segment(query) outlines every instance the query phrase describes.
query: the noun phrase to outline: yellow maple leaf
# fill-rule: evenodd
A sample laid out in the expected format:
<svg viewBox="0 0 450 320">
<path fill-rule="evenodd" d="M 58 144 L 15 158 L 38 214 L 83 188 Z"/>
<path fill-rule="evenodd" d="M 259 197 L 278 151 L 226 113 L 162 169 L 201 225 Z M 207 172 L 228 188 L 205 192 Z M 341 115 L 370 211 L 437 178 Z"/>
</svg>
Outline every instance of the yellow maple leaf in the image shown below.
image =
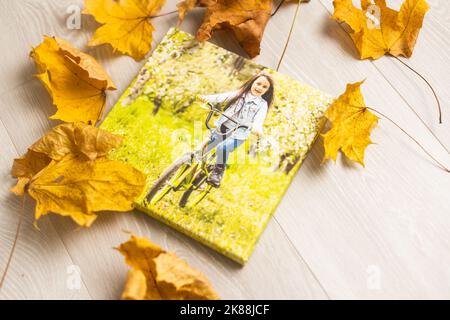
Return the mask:
<svg viewBox="0 0 450 320">
<path fill-rule="evenodd" d="M 69 153 L 73 155 L 81 155 L 87 160 L 94 160 L 97 158 L 106 156 L 108 152 L 122 142 L 122 138 L 104 130 L 79 122 L 77 123 L 68 123 L 59 125 L 55 127 L 30 147 L 29 149 L 35 152 L 46 154 L 50 159 L 58 161 L 65 157 Z"/>
<path fill-rule="evenodd" d="M 44 136 L 28 148 L 28 152 L 22 157 L 14 160 L 12 171 L 12 175 L 18 178 L 18 184 L 10 190 L 17 195 L 23 195 L 26 187 L 33 176 L 43 169 L 53 160 L 58 161 L 70 154 L 74 156 L 80 156 L 86 160 L 94 160 L 98 157 L 104 157 L 113 148 L 121 144 L 122 138 L 114 135 L 106 131 L 81 123 L 66 123 L 55 127 Z"/>
<path fill-rule="evenodd" d="M 238 41 L 251 58 L 257 56 L 260 52 L 260 43 L 262 39 L 265 27 L 271 16 L 272 4 L 272 0 L 229 1 L 229 0 L 187 0 L 179 3 L 178 5 L 180 23 L 185 17 L 187 12 L 195 7 L 207 7 L 202 25 L 198 28 L 197 37 L 198 41 L 205 41 L 211 38 L 213 31 L 224 29 L 231 30 Z"/>
<path fill-rule="evenodd" d="M 32 50 L 31 55 L 35 62 L 39 73 L 36 75 L 42 82 L 53 99 L 53 103 L 57 108 L 57 112 L 49 118 L 54 119 L 59 119 L 66 122 L 75 122 L 79 121 L 94 124 L 101 118 L 104 110 L 106 99 L 105 90 L 116 90 L 112 81 L 98 62 L 92 57 L 71 46 L 68 42 L 58 38 L 52 38 L 45 35 L 43 43 Z"/>
<path fill-rule="evenodd" d="M 26 192 L 37 201 L 35 216 L 37 220 L 50 211 L 65 216 L 69 216 L 81 226 L 90 226 L 95 219 L 97 211 L 128 211 L 132 209 L 132 202 L 142 192 L 145 185 L 145 175 L 128 165 L 115 161 L 109 160 L 105 157 L 110 150 L 119 145 L 122 139 L 106 131 L 81 123 L 68 123 L 57 126 L 31 146 L 25 156 L 14 160 L 12 171 L 12 175 L 18 178 L 18 184 L 10 190 L 18 195 L 22 195 Z"/>
<path fill-rule="evenodd" d="M 325 152 L 323 160 L 331 159 L 336 160 L 337 153 L 340 149 L 345 156 L 351 160 L 359 163 L 364 167 L 364 152 L 368 145 L 372 143 L 370 136 L 371 131 L 376 125 L 379 118 L 372 113 L 366 106 L 360 88 L 363 81 L 347 85 L 346 92 L 336 99 L 325 113 L 326 118 L 332 123 L 331 129 L 323 135 Z"/>
<path fill-rule="evenodd" d="M 165 251 L 145 238 L 139 238 L 133 235 L 126 243 L 121 244 L 118 249 L 125 257 L 126 263 L 133 268 L 129 272 L 122 299 L 137 300 L 192 300 L 219 299 L 206 277 L 200 272 L 192 268 L 184 261 L 172 253 Z"/>
<path fill-rule="evenodd" d="M 88 46 L 96 46 L 104 44 L 110 44 L 114 49 L 122 53 L 130 56 L 137 60 L 142 60 L 150 50 L 152 41 L 152 34 L 155 29 L 149 20 L 158 13 L 166 0 L 84 0 L 85 8 L 82 13 L 92 15 L 102 25 L 95 33 Z"/>
<path fill-rule="evenodd" d="M 360 55 L 361 59 L 371 58 L 376 59 L 387 53 L 393 56 L 397 56 L 402 55 L 406 57 L 411 57 L 425 15 L 429 8 L 425 0 L 405 0 L 402 5 L 399 11 L 388 8 L 385 0 L 375 0 L 374 4 L 369 0 L 361 0 L 361 9 L 354 7 L 351 0 L 334 0 L 334 11 L 333 18 L 348 24 L 352 30 L 351 37 Z"/>
<path fill-rule="evenodd" d="M 68 155 L 60 161 L 53 161 L 31 179 L 28 189 L 29 195 L 36 200 L 36 209 L 35 216 L 36 220 L 51 212 L 64 216 L 70 216 L 79 226 L 89 227 L 97 217 L 96 213 L 102 211 L 118 211 L 125 212 L 133 209 L 133 200 L 142 193 L 145 183 L 145 176 L 139 171 L 124 163 L 103 158 L 99 158 L 94 161 L 89 161 Z"/>
<path fill-rule="evenodd" d="M 28 150 L 28 152 L 22 157 L 14 160 L 12 171 L 12 176 L 17 178 L 18 180 L 17 184 L 11 188 L 11 192 L 19 196 L 24 195 L 25 191 L 29 183 L 33 176 L 46 167 L 52 160 L 45 154 Z"/>
</svg>

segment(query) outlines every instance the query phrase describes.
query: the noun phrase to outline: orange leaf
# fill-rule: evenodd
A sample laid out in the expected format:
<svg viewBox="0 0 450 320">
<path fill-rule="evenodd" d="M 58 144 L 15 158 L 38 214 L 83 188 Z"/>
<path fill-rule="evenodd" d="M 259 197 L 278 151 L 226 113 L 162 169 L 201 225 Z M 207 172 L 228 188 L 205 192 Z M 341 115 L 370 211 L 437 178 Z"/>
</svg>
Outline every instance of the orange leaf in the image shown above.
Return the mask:
<svg viewBox="0 0 450 320">
<path fill-rule="evenodd" d="M 135 300 L 192 300 L 219 299 L 206 277 L 200 272 L 192 268 L 184 261 L 172 253 L 164 251 L 159 247 L 146 239 L 132 236 L 128 242 L 121 244 L 118 249 L 125 257 L 126 263 L 132 267 L 129 273 L 125 289 L 122 295 L 122 299 Z"/>
<path fill-rule="evenodd" d="M 79 226 L 89 227 L 97 217 L 96 213 L 103 211 L 129 211 L 133 209 L 133 200 L 140 195 L 145 185 L 145 177 L 142 173 L 130 166 L 121 162 L 100 158 L 93 161 L 88 161 L 69 155 L 59 161 L 53 161 L 31 179 L 28 189 L 29 195 L 36 200 L 36 210 L 35 214 L 36 220 L 50 212 L 71 217 Z"/>
<path fill-rule="evenodd" d="M 105 90 L 114 90 L 116 89 L 112 81 L 98 62 L 92 57 L 71 46 L 69 43 L 61 39 L 48 37 L 46 36 L 43 43 L 32 50 L 31 56 L 35 61 L 38 72 L 37 76 L 42 82 L 53 99 L 53 103 L 57 106 L 57 113 L 50 117 L 52 119 L 59 119 L 66 122 L 75 122 L 79 121 L 87 123 L 95 123 L 101 118 L 104 108 L 106 100 Z"/>
<path fill-rule="evenodd" d="M 211 38 L 213 31 L 222 29 L 231 30 L 240 44 L 250 57 L 254 57 L 260 54 L 260 45 L 266 25 L 271 16 L 272 4 L 272 0 L 257 0 L 241 1 L 219 0 L 189 0 L 181 2 L 178 6 L 180 22 L 184 19 L 187 12 L 196 6 L 201 7 L 207 7 L 202 25 L 198 28 L 197 37 L 198 41 L 205 41 Z"/>
<path fill-rule="evenodd" d="M 124 211 L 131 211 L 133 201 L 143 190 L 146 178 L 142 173 L 128 165 L 104 158 L 109 151 L 120 144 L 121 138 L 103 130 L 81 123 L 69 123 L 57 126 L 30 147 L 26 155 L 13 161 L 12 175 L 19 180 L 17 185 L 10 190 L 17 195 L 22 195 L 26 192 L 37 201 L 35 217 L 38 219 L 50 211 L 65 216 L 69 216 L 81 226 L 90 226 L 96 217 L 96 212 L 105 210 Z"/>
<path fill-rule="evenodd" d="M 34 175 L 36 174 L 46 167 L 52 160 L 46 155 L 42 153 L 35 152 L 31 150 L 27 150 L 29 151 L 22 157 L 14 160 L 12 170 L 12 176 L 18 178 L 18 182 L 10 191 L 19 196 L 24 194 L 28 184 Z"/>
<path fill-rule="evenodd" d="M 81 123 L 67 123 L 55 127 L 43 137 L 31 146 L 30 150 L 47 155 L 50 159 L 58 161 L 68 154 L 77 155 L 82 155 L 85 160 L 94 160 L 99 157 L 104 157 L 112 149 L 117 146 L 122 142 L 122 138 L 115 135 L 107 131 Z"/>
<path fill-rule="evenodd" d="M 370 0 L 361 0 L 361 4 L 362 10 L 354 7 L 351 0 L 335 0 L 333 18 L 348 24 L 352 30 L 351 36 L 360 55 L 361 59 L 371 58 L 377 59 L 387 53 L 394 56 L 402 55 L 406 57 L 411 57 L 425 15 L 429 8 L 425 0 L 404 0 L 399 12 L 387 7 L 385 0 L 375 0 L 375 4 L 372 4 Z"/>
<path fill-rule="evenodd" d="M 47 166 L 52 160 L 59 161 L 69 154 L 76 156 L 81 156 L 86 160 L 94 160 L 98 157 L 104 157 L 113 148 L 119 145 L 122 139 L 106 131 L 81 123 L 69 123 L 62 124 L 54 128 L 30 147 L 27 152 L 23 157 L 14 160 L 12 171 L 12 175 L 19 180 L 16 186 L 12 188 L 12 192 L 18 195 L 23 195 L 26 187 L 32 177 Z"/>
</svg>

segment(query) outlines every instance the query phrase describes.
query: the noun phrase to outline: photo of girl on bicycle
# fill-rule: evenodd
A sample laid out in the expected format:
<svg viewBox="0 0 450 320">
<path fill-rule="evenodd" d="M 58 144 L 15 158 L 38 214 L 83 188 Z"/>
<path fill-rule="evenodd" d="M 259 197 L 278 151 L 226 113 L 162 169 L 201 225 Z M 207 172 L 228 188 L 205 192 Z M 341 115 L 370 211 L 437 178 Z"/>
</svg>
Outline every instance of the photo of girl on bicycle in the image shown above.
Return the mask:
<svg viewBox="0 0 450 320">
<path fill-rule="evenodd" d="M 204 152 L 209 152 L 212 148 L 216 148 L 216 162 L 207 182 L 216 188 L 219 187 L 225 170 L 229 155 L 231 153 L 248 139 L 251 132 L 259 137 L 263 135 L 263 124 L 265 120 L 269 109 L 273 102 L 274 92 L 274 82 L 271 76 L 265 73 L 259 73 L 247 81 L 239 90 L 211 95 L 200 95 L 200 98 L 210 103 L 222 103 L 226 101 L 224 113 L 215 123 L 216 130 L 213 132 Z"/>
<path fill-rule="evenodd" d="M 297 81 L 292 78 L 208 42 L 198 42 L 194 36 L 173 27 L 148 59 L 136 77 L 102 123 L 100 127 L 124 138 L 122 144 L 108 154 L 109 158 L 128 163 L 147 175 L 146 189 L 135 201 L 136 208 L 209 246 L 242 264 L 247 261 L 257 241 L 306 156 L 319 132 L 324 112 L 333 99 L 318 90 Z"/>
</svg>

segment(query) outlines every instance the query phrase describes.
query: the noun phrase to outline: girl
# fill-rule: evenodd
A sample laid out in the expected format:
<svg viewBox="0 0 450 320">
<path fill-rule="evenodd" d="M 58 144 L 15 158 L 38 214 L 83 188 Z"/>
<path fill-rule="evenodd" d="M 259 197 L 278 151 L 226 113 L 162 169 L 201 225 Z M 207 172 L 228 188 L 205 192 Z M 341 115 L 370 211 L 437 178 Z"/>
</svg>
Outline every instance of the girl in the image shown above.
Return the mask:
<svg viewBox="0 0 450 320">
<path fill-rule="evenodd" d="M 201 95 L 200 98 L 210 103 L 222 103 L 226 101 L 224 114 L 215 123 L 216 130 L 212 134 L 211 138 L 204 151 L 205 154 L 217 146 L 216 153 L 216 163 L 212 171 L 207 180 L 208 183 L 217 188 L 219 188 L 230 152 L 232 152 L 246 140 L 252 132 L 259 136 L 263 134 L 263 123 L 266 117 L 268 110 L 273 102 L 274 90 L 274 82 L 270 75 L 263 73 L 259 73 L 244 84 L 239 90 L 213 95 Z M 239 125 L 248 127 L 246 128 L 237 128 Z M 238 124 L 235 123 L 228 118 L 234 119 Z"/>
</svg>

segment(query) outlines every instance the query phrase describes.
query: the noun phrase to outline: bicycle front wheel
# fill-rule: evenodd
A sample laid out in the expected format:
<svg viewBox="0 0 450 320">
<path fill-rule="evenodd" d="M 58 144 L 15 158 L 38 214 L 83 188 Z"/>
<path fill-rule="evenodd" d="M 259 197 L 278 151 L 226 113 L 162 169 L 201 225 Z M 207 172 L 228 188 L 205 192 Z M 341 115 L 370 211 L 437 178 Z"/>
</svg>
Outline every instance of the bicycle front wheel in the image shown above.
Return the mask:
<svg viewBox="0 0 450 320">
<path fill-rule="evenodd" d="M 211 191 L 212 187 L 211 185 L 206 183 L 207 175 L 202 173 L 202 174 L 198 176 L 196 180 L 188 190 L 184 192 L 180 200 L 179 205 L 181 208 L 188 207 L 193 207 L 202 201 L 208 194 Z"/>
<path fill-rule="evenodd" d="M 147 202 L 152 205 L 156 204 L 160 200 L 173 189 L 178 187 L 178 185 L 183 181 L 177 181 L 183 174 L 187 170 L 191 163 L 191 153 L 185 155 L 178 159 L 167 168 L 164 172 L 153 185 L 149 191 L 146 197 Z"/>
</svg>

